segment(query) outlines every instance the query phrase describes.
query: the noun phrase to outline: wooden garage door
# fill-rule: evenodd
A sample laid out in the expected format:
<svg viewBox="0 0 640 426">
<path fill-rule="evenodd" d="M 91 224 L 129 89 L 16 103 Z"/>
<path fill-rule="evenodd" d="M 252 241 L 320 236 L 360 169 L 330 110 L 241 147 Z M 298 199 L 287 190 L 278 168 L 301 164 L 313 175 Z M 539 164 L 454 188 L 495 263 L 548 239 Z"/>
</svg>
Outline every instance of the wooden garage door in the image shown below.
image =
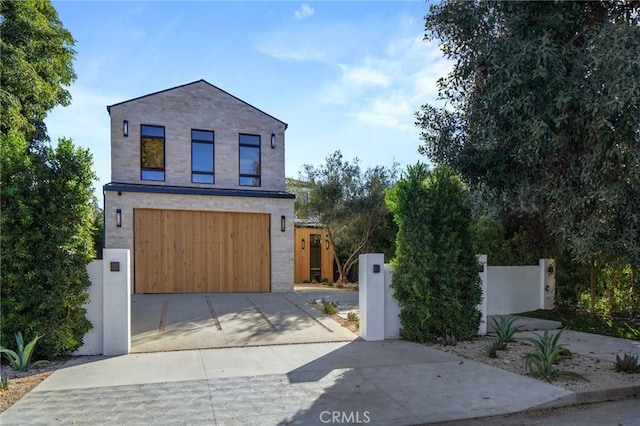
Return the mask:
<svg viewBox="0 0 640 426">
<path fill-rule="evenodd" d="M 189 293 L 212 292 L 270 292 L 270 223 L 268 214 L 145 209 L 134 209 L 134 287 L 136 293 Z"/>
</svg>

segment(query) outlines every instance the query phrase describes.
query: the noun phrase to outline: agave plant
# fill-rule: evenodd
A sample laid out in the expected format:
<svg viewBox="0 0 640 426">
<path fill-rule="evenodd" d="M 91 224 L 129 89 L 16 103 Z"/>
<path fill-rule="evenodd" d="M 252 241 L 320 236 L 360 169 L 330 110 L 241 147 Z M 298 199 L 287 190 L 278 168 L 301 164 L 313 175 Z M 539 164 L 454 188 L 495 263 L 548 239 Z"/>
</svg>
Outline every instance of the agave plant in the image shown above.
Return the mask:
<svg viewBox="0 0 640 426">
<path fill-rule="evenodd" d="M 0 391 L 4 391 L 4 390 L 8 389 L 9 385 L 9 380 L 7 376 L 5 375 L 4 375 L 0 377 Z"/>
<path fill-rule="evenodd" d="M 550 382 L 560 376 L 565 376 L 589 381 L 583 376 L 577 373 L 570 371 L 556 369 L 555 364 L 563 357 L 570 356 L 568 349 L 557 343 L 562 332 L 562 330 L 555 334 L 550 334 L 547 329 L 542 336 L 536 334 L 537 338 L 526 338 L 529 342 L 533 343 L 536 348 L 534 352 L 528 353 L 525 357 L 525 365 L 528 371 L 533 375 L 538 376 Z"/>
<path fill-rule="evenodd" d="M 501 347 L 499 343 L 500 342 L 494 341 L 487 345 L 486 350 L 487 356 L 490 358 L 496 358 L 498 357 L 497 352 Z"/>
<path fill-rule="evenodd" d="M 622 372 L 630 374 L 636 374 L 640 373 L 640 364 L 638 360 L 638 356 L 625 353 L 623 358 L 620 358 L 620 354 L 616 354 L 616 360 L 614 363 L 614 368 L 616 372 Z"/>
<path fill-rule="evenodd" d="M 496 318 L 492 318 L 493 321 L 497 339 L 498 339 L 497 343 L 498 349 L 506 349 L 508 342 L 512 341 L 513 336 L 518 329 L 518 328 L 513 325 L 516 319 L 515 317 L 507 317 L 501 316 L 498 321 Z"/>
<path fill-rule="evenodd" d="M 24 345 L 23 337 L 21 332 L 17 332 L 15 336 L 17 351 L 6 348 L 0 346 L 0 354 L 4 355 L 13 369 L 19 371 L 25 371 L 48 363 L 50 361 L 43 360 L 32 362 L 31 359 L 33 351 L 37 342 L 41 336 L 37 336 L 25 346 Z"/>
</svg>

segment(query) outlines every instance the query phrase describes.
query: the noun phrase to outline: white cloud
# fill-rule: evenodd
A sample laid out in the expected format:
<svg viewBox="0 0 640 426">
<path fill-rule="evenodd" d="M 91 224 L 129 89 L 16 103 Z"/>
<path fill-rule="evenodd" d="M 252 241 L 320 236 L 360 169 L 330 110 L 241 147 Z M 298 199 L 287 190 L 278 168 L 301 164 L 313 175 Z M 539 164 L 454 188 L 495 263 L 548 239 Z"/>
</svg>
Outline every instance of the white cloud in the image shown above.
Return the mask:
<svg viewBox="0 0 640 426">
<path fill-rule="evenodd" d="M 301 20 L 309 17 L 314 15 L 316 13 L 315 12 L 314 8 L 305 3 L 303 3 L 298 10 L 297 9 L 294 13 L 296 19 Z"/>
<path fill-rule="evenodd" d="M 373 126 L 394 128 L 400 131 L 407 131 L 414 127 L 414 114 L 422 104 L 435 101 L 437 93 L 437 79 L 445 75 L 450 68 L 450 64 L 440 56 L 440 52 L 435 44 L 423 41 L 421 36 L 397 36 L 389 40 L 387 46 L 375 56 L 370 55 L 363 58 L 354 58 L 353 62 L 339 65 L 341 73 L 338 79 L 327 84 L 323 89 L 320 96 L 323 102 L 342 107 L 351 116 L 362 122 Z"/>
<path fill-rule="evenodd" d="M 377 86 L 386 87 L 389 83 L 389 77 L 382 70 L 376 69 L 370 65 L 350 67 L 351 66 L 341 65 L 343 73 L 343 79 L 345 83 L 360 86 Z"/>
<path fill-rule="evenodd" d="M 290 33 L 286 31 L 275 31 L 263 37 L 256 42 L 256 47 L 261 53 L 279 60 L 306 62 L 326 62 L 330 61 L 331 53 L 321 38 L 314 38 L 292 37 Z"/>
</svg>

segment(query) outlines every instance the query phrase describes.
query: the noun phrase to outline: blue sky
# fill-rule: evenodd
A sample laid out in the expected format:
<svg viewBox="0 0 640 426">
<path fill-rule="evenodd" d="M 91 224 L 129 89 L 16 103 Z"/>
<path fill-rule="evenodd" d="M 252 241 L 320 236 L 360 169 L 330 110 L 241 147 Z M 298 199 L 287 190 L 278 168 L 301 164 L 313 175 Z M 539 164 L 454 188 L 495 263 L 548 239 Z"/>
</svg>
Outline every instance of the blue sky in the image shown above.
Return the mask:
<svg viewBox="0 0 640 426">
<path fill-rule="evenodd" d="M 77 55 L 74 67 L 78 77 L 70 89 L 73 99 L 69 107 L 53 109 L 46 121 L 51 138 L 70 137 L 76 144 L 90 149 L 94 157 L 94 169 L 99 176 L 96 191 L 101 202 L 102 186 L 110 181 L 110 141 L 108 105 L 201 79 L 205 80 L 289 124 L 286 134 L 286 176 L 297 177 L 303 163 L 321 164 L 330 153 L 340 149 L 348 160 L 358 156 L 363 167 L 400 163 L 401 167 L 426 159 L 418 154 L 419 131 L 414 124 L 414 113 L 422 104 L 435 101 L 437 79 L 448 72 L 450 65 L 443 58 L 436 44 L 424 41 L 424 17 L 428 12 L 428 3 L 417 1 L 344 1 L 328 2 L 268 1 L 246 2 L 53 2 L 63 24 L 75 37 Z"/>
</svg>

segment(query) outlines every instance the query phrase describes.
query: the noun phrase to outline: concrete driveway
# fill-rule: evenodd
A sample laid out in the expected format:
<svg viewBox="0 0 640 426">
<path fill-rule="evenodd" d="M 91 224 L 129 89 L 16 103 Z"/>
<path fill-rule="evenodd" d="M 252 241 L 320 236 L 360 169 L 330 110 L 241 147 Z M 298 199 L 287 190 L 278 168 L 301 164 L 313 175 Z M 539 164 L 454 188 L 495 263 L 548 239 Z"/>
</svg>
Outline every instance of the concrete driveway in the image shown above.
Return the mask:
<svg viewBox="0 0 640 426">
<path fill-rule="evenodd" d="M 341 310 L 357 310 L 358 293 L 353 291 L 331 290 L 309 287 L 303 287 L 293 293 L 270 294 L 262 293 L 132 295 L 132 319 L 131 352 L 137 353 L 146 352 L 285 344 L 352 341 L 358 337 L 312 305 L 312 300 L 324 298 L 338 303 Z"/>
</svg>

